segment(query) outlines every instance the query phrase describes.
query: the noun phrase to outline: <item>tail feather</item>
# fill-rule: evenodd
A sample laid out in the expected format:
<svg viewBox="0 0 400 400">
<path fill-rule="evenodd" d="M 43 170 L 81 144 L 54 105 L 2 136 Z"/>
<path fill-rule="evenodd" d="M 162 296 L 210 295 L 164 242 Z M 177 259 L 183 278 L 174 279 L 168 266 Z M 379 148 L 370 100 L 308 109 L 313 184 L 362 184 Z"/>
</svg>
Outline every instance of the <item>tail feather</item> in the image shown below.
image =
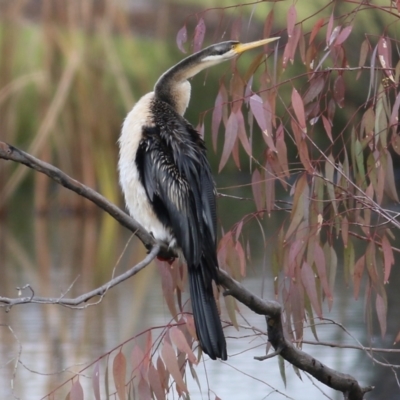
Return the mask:
<svg viewBox="0 0 400 400">
<path fill-rule="evenodd" d="M 207 286 L 200 267 L 189 268 L 189 277 L 190 293 L 196 330 L 200 345 L 204 352 L 209 355 L 211 359 L 221 358 L 223 360 L 227 359 L 226 343 L 212 288 L 211 281 Z"/>
</svg>

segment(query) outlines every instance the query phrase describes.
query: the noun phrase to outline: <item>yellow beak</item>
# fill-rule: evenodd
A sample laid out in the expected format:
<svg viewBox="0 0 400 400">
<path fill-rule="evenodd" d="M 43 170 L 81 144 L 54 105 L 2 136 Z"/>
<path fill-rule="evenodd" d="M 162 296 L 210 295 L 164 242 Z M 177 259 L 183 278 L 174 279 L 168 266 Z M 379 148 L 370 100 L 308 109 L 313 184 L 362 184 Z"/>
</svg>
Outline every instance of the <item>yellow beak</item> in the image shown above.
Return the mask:
<svg viewBox="0 0 400 400">
<path fill-rule="evenodd" d="M 280 37 L 272 37 L 274 38 L 269 38 L 256 41 L 247 43 L 240 43 L 235 46 L 233 50 L 236 54 L 240 54 L 248 50 L 264 45 L 274 41 L 280 39 Z"/>
</svg>

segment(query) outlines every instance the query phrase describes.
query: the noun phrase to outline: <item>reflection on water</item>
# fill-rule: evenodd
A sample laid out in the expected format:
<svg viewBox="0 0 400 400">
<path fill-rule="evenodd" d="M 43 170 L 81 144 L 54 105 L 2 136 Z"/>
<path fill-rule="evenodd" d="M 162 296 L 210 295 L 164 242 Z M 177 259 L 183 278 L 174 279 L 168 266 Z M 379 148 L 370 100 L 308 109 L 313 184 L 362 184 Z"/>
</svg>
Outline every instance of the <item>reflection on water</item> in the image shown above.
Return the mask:
<svg viewBox="0 0 400 400">
<path fill-rule="evenodd" d="M 48 305 L 19 305 L 6 314 L 1 308 L 0 319 L 0 399 L 40 399 L 87 365 L 136 334 L 150 327 L 164 324 L 170 321 L 170 314 L 163 298 L 157 269 L 151 265 L 139 274 L 108 292 L 100 304 L 78 310 Z M 135 238 L 129 242 L 129 234 L 115 223 L 101 217 L 76 218 L 54 215 L 48 218 L 25 219 L 10 222 L 1 230 L 2 276 L 0 283 L 0 295 L 14 297 L 18 294 L 14 288 L 28 283 L 34 288 L 37 295 L 58 297 L 62 294 L 72 297 L 92 289 L 108 279 L 115 265 L 117 274 L 133 265 L 145 255 L 143 247 Z M 297 400 L 322 398 L 321 390 L 333 399 L 343 398 L 336 393 L 310 380 L 303 373 L 301 381 L 290 366 L 286 365 L 287 389 L 283 384 L 276 357 L 260 363 L 252 358 L 265 353 L 265 337 L 256 336 L 252 330 L 242 329 L 238 332 L 230 326 L 226 330 L 229 358 L 227 363 L 207 361 L 196 369 L 201 385 L 201 392 L 188 372 L 188 383 L 193 400 L 213 398 L 217 395 L 223 399 L 284 399 L 284 395 Z M 354 375 L 364 384 L 371 384 L 371 364 L 355 350 L 304 345 L 304 349 L 331 367 Z M 333 311 L 326 316 L 344 324 L 358 338 L 365 338 L 362 302 L 353 303 L 339 284 Z M 356 344 L 341 330 L 330 325 L 318 329 L 320 341 Z M 249 267 L 249 276 L 245 281 L 245 286 L 258 295 L 262 289 L 262 273 Z M 249 324 L 261 330 L 265 330 L 265 320 L 241 307 L 245 320 L 238 319 L 241 325 Z M 92 367 L 79 378 L 88 398 L 92 398 L 91 379 Z M 71 383 L 55 392 L 55 399 L 64 398 Z M 265 285 L 266 293 L 274 287 L 267 274 Z M 123 347 L 129 363 L 131 343 Z M 229 320 L 224 309 L 222 319 Z M 395 379 L 388 372 L 385 379 Z M 105 366 L 103 362 L 101 372 L 104 377 Z M 373 375 L 380 373 L 375 366 Z M 307 332 L 308 339 L 313 340 L 311 334 Z M 107 224 L 108 233 L 102 229 Z M 115 390 L 111 382 L 110 389 Z M 253 260 L 254 267 L 258 264 Z"/>
</svg>

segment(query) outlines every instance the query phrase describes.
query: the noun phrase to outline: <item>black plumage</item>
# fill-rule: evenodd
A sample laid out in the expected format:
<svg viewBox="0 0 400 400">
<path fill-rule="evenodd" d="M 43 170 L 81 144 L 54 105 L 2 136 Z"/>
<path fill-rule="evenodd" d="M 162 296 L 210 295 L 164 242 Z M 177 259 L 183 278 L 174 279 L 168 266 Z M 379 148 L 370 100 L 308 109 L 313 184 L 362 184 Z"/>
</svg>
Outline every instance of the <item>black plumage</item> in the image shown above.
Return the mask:
<svg viewBox="0 0 400 400">
<path fill-rule="evenodd" d="M 217 281 L 216 232 L 216 203 L 215 188 L 209 163 L 206 157 L 206 148 L 197 131 L 167 103 L 156 99 L 151 103 L 152 124 L 143 127 L 143 137 L 139 144 L 135 162 L 138 169 L 141 182 L 157 217 L 174 235 L 188 265 L 190 292 L 196 329 L 202 349 L 213 359 L 220 358 L 224 360 L 227 358 L 226 345 L 213 293 L 212 280 Z"/>
</svg>

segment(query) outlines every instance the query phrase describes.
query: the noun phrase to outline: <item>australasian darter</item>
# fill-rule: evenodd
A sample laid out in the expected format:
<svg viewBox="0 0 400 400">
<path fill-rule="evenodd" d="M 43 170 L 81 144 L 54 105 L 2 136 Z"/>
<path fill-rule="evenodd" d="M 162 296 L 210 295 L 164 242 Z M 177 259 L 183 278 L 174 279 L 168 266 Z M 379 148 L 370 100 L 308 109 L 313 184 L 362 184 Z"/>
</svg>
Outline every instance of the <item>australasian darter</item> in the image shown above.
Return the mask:
<svg viewBox="0 0 400 400">
<path fill-rule="evenodd" d="M 131 216 L 136 220 L 159 241 L 163 242 L 183 256 L 188 268 L 189 286 L 196 331 L 202 349 L 213 359 L 219 358 L 227 360 L 226 344 L 212 289 L 212 280 L 218 283 L 217 274 L 218 266 L 216 248 L 216 192 L 209 163 L 206 157 L 206 148 L 203 140 L 192 126 L 183 116 L 190 99 L 191 87 L 188 80 L 204 69 L 231 59 L 245 51 L 271 42 L 278 38 L 269 38 L 262 40 L 244 44 L 234 41 L 227 41 L 210 46 L 186 58 L 165 72 L 155 84 L 154 91 L 147 94 L 138 101 L 126 118 L 119 141 L 120 149 L 119 167 L 120 181 Z"/>
</svg>

